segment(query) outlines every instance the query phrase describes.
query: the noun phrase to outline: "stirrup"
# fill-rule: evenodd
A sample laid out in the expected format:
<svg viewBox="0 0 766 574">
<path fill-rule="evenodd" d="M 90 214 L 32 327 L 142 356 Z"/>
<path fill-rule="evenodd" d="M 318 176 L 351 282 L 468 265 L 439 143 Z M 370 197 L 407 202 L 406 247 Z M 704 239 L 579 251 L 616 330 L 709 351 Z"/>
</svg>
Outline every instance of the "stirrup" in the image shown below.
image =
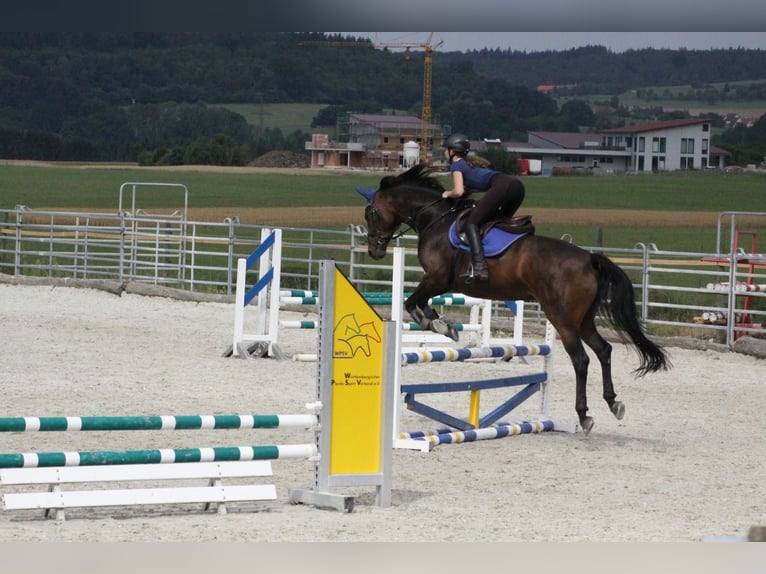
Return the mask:
<svg viewBox="0 0 766 574">
<path fill-rule="evenodd" d="M 487 275 L 485 276 L 480 274 L 476 275 L 474 264 L 470 263 L 468 268 L 466 272 L 459 276 L 464 279 L 465 283 L 470 283 L 477 277 L 482 281 L 488 280 L 488 268 L 487 271 Z"/>
<path fill-rule="evenodd" d="M 473 268 L 473 264 L 470 264 L 469 267 L 466 272 L 460 275 L 461 278 L 464 279 L 465 283 L 471 283 L 475 277 L 474 271 Z"/>
</svg>

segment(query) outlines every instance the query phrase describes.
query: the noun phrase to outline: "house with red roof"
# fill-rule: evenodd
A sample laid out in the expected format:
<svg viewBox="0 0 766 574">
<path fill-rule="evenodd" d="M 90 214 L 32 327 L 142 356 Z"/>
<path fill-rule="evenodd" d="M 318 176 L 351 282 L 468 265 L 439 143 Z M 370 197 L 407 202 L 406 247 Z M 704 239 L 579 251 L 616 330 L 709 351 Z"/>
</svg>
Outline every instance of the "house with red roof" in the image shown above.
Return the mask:
<svg viewBox="0 0 766 574">
<path fill-rule="evenodd" d="M 711 145 L 711 125 L 709 120 L 699 119 L 678 119 L 680 120 L 661 121 L 602 130 L 594 133 L 581 133 L 529 131 L 527 142 L 503 142 L 502 147 L 523 159 L 539 162 L 542 174 L 551 174 L 556 171 L 587 170 L 600 174 L 631 172 L 635 173 L 716 168 L 723 168 L 728 152 Z M 475 152 L 497 144 L 490 140 L 471 142 Z"/>
</svg>

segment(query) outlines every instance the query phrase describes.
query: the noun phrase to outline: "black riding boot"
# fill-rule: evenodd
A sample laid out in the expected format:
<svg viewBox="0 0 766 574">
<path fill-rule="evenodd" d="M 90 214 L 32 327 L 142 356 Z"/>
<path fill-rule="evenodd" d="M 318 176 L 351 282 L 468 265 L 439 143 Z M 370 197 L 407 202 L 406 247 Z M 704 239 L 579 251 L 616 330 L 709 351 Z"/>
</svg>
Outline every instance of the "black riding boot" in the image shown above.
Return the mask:
<svg viewBox="0 0 766 574">
<path fill-rule="evenodd" d="M 465 234 L 471 249 L 472 259 L 472 266 L 468 273 L 462 275 L 469 283 L 473 278 L 477 277 L 482 281 L 488 280 L 488 270 L 484 256 L 481 236 L 476 225 L 472 224 L 466 224 Z"/>
</svg>

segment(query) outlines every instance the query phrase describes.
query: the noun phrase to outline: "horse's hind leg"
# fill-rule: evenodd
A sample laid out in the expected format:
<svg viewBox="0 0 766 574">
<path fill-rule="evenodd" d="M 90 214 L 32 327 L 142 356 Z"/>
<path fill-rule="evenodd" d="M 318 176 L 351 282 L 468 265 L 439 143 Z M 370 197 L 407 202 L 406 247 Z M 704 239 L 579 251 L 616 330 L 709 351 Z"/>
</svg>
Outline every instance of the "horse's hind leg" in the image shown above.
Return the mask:
<svg viewBox="0 0 766 574">
<path fill-rule="evenodd" d="M 590 433 L 594 424 L 593 420 L 587 413 L 588 409 L 587 402 L 587 377 L 589 364 L 590 360 L 582 344 L 579 334 L 572 330 L 567 330 L 557 329 L 563 345 L 570 358 L 575 372 L 576 382 L 576 394 L 575 409 L 578 415 L 581 428 L 586 435 Z"/>
<path fill-rule="evenodd" d="M 615 417 L 620 420 L 624 417 L 625 407 L 621 401 L 617 401 L 613 383 L 611 368 L 611 361 L 612 347 L 596 330 L 595 323 L 591 320 L 589 325 L 583 329 L 583 338 L 596 355 L 600 363 L 602 372 L 603 397 Z"/>
</svg>

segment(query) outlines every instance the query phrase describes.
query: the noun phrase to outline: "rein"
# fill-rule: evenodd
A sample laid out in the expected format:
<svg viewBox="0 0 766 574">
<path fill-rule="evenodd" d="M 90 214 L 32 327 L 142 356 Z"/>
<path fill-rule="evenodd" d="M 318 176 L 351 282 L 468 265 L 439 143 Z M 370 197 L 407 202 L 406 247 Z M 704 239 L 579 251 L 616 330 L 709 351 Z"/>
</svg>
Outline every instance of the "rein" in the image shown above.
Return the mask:
<svg viewBox="0 0 766 574">
<path fill-rule="evenodd" d="M 434 225 L 443 219 L 448 215 L 457 211 L 457 209 L 454 205 L 449 209 L 441 214 L 427 225 L 421 231 L 416 228 L 417 219 L 424 211 L 447 199 L 447 198 L 440 197 L 419 209 L 414 215 L 410 216 L 403 222 L 406 227 L 405 229 L 395 234 L 384 234 L 377 232 L 368 232 L 368 237 L 377 238 L 376 245 L 379 247 L 401 237 L 410 230 L 415 230 L 418 235 L 423 234 Z M 377 217 L 378 209 L 372 204 L 372 213 Z"/>
<path fill-rule="evenodd" d="M 419 234 L 423 234 L 450 214 L 458 211 L 457 207 L 458 206 L 454 205 L 446 211 L 441 214 L 432 221 L 424 228 L 417 233 Z M 440 201 L 442 201 L 447 198 L 441 198 L 422 208 L 415 216 L 414 219 L 416 220 L 418 215 L 424 210 L 436 204 Z"/>
</svg>

